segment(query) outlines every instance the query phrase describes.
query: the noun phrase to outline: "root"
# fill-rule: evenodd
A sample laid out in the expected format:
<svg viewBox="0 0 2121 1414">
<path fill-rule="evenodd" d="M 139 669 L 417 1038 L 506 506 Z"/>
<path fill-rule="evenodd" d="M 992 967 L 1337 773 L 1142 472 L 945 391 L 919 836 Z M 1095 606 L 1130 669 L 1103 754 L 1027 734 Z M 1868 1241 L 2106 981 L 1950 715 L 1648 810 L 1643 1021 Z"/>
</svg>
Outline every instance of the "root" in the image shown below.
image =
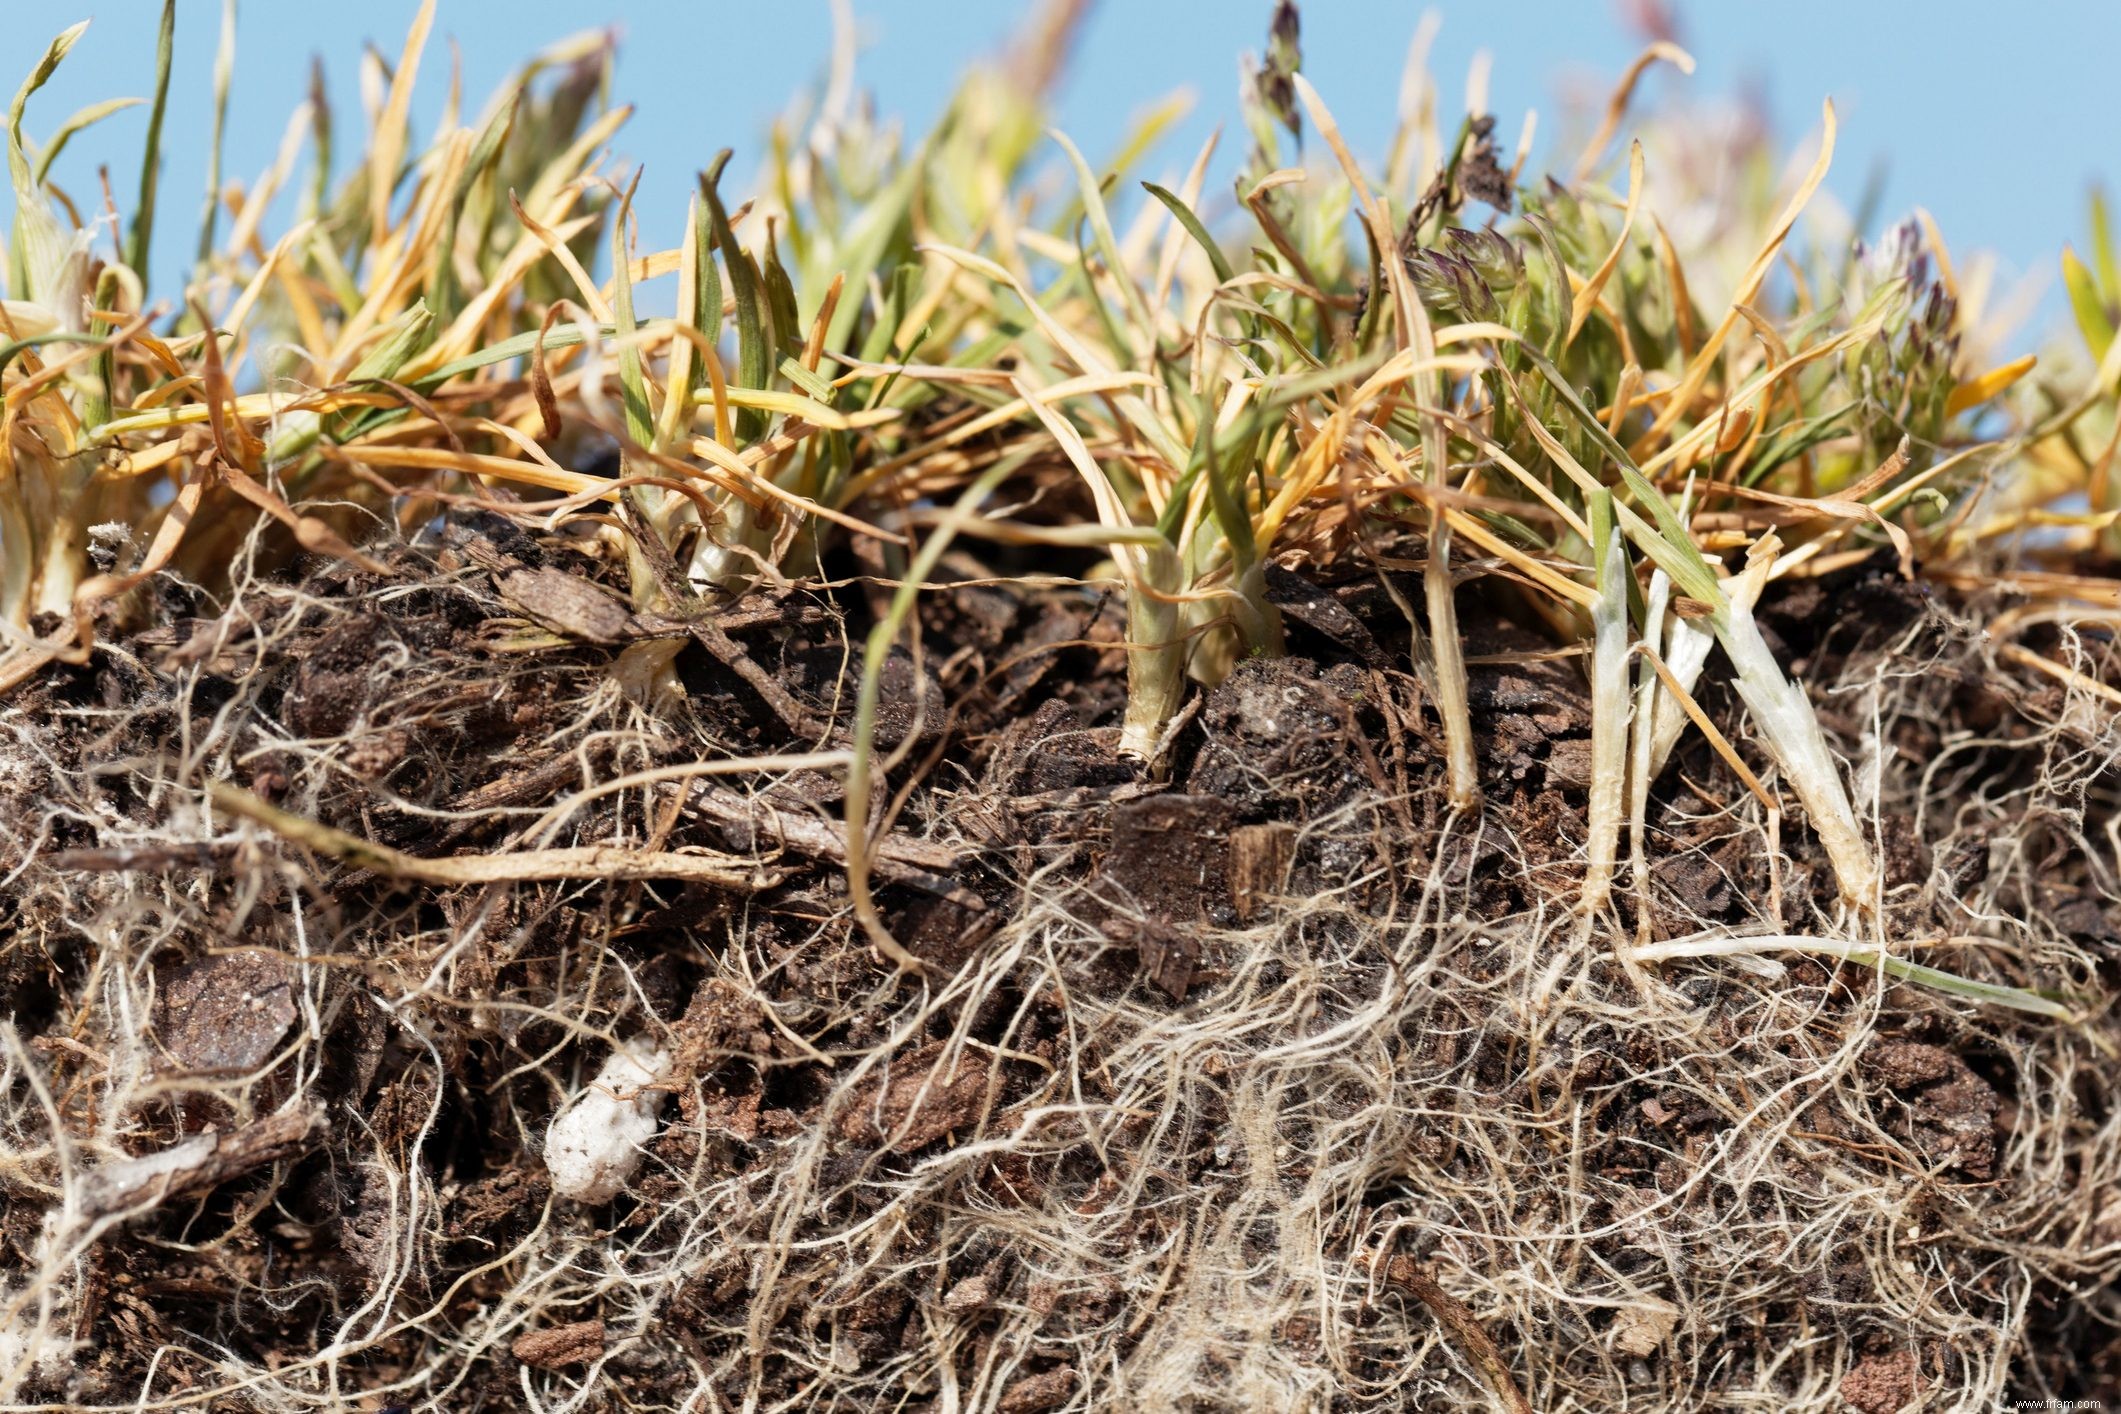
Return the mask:
<svg viewBox="0 0 2121 1414">
<path fill-rule="evenodd" d="M 1993 671 L 1971 626 L 1933 616 L 1896 641 L 1845 650 L 1830 714 L 1900 754 L 1872 753 L 1865 813 L 1923 849 L 1887 874 L 1892 936 L 1979 936 L 1950 965 L 1985 985 L 2058 989 L 2083 1001 L 2074 1024 L 2011 1013 L 1833 958 L 1787 957 L 1775 977 L 1669 945 L 1631 980 L 1611 939 L 1579 929 L 1576 870 L 1550 868 L 1498 811 L 1423 815 L 1443 794 L 1439 761 L 1397 795 L 1365 790 L 1277 831 L 1276 873 L 1248 870 L 1241 907 L 1196 930 L 1191 989 L 1176 1003 L 1136 970 L 1156 905 L 1118 897 L 1065 831 L 996 845 L 981 798 L 919 793 L 880 851 L 880 885 L 998 920 L 979 943 L 911 988 L 874 964 L 837 877 L 838 839 L 804 800 L 832 780 L 800 754 L 701 786 L 686 765 L 732 757 L 713 718 L 643 714 L 590 654 L 547 656 L 534 684 L 482 659 L 480 695 L 535 714 L 535 755 L 496 781 L 470 776 L 470 659 L 364 638 L 371 688 L 345 720 L 315 714 L 285 675 L 391 603 L 413 627 L 423 601 L 342 568 L 302 591 L 253 585 L 131 712 L 57 702 L 0 713 L 0 804 L 25 825 L 1 865 L 15 909 L 1 966 L 21 1002 L 0 1039 L 0 1390 L 29 1407 L 597 1407 L 621 1390 L 640 1408 L 1403 1408 L 1831 1409 L 1860 1361 L 1906 1350 L 1940 1408 L 1984 1409 L 2057 1378 L 2035 1351 L 2053 1299 L 2121 1276 L 2121 1119 L 2111 1102 L 2116 1033 L 2082 911 L 2116 906 L 2113 717 L 2067 682 L 2027 707 L 2039 729 L 1964 731 L 1961 698 Z M 1826 936 L 1836 887 L 1816 853 L 1776 861 L 1790 892 L 1692 918 L 1681 865 L 1770 840 L 1766 807 L 1721 776 L 1728 806 L 1659 789 L 1645 821 L 1657 931 Z M 539 1156 L 553 1117 L 626 1043 L 656 1052 L 661 1123 L 616 1199 L 590 1205 L 552 1193 Z M 979 899 L 920 890 L 974 860 L 986 870 Z M 483 588 L 424 586 L 473 621 Z M 164 712 L 166 751 L 145 751 L 144 713 Z M 1676 769 L 1703 779 L 1717 759 L 1698 743 Z M 601 877 L 530 862 L 621 860 Z M 230 802 L 276 834 L 225 824 Z M 519 792 L 533 773 L 566 807 Z"/>
</svg>

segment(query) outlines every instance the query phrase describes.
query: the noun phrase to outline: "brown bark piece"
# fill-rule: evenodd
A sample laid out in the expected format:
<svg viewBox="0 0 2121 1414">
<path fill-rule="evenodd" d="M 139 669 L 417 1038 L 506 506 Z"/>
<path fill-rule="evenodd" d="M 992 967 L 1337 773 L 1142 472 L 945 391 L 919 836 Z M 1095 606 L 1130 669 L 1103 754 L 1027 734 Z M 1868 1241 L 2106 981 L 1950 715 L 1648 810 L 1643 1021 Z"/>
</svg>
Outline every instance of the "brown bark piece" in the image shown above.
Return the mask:
<svg viewBox="0 0 2121 1414">
<path fill-rule="evenodd" d="M 633 615 L 609 594 L 578 577 L 553 569 L 513 570 L 501 576 L 495 584 L 503 597 L 537 623 L 557 633 L 596 644 L 615 644 L 626 640 L 633 625 Z"/>
<path fill-rule="evenodd" d="M 604 1322 L 599 1318 L 526 1333 L 512 1342 L 511 1351 L 517 1360 L 538 1369 L 553 1370 L 591 1362 L 603 1355 L 606 1335 Z"/>
<path fill-rule="evenodd" d="M 306 1152 L 319 1135 L 324 1113 L 319 1109 L 287 1110 L 231 1131 L 203 1133 L 157 1152 L 108 1164 L 87 1176 L 81 1188 L 81 1213 L 85 1220 L 156 1206 L 170 1198 L 204 1193 L 241 1174 Z"/>
<path fill-rule="evenodd" d="M 1228 874 L 1231 903 L 1239 921 L 1249 923 L 1261 913 L 1268 899 L 1284 891 L 1295 850 L 1296 830 L 1284 821 L 1241 826 L 1230 832 Z"/>
</svg>

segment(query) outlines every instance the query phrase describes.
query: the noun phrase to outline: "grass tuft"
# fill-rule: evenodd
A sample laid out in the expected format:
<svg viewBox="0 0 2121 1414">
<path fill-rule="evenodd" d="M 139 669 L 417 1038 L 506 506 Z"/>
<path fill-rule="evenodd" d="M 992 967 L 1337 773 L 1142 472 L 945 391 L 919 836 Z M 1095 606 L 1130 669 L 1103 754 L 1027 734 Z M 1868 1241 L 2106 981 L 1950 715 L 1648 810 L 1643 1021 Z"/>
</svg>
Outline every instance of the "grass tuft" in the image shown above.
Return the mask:
<svg viewBox="0 0 2121 1414">
<path fill-rule="evenodd" d="M 2074 330 L 2015 358 L 1981 256 L 1949 252 L 1929 216 L 1849 232 L 1822 208 L 1838 127 L 1830 103 L 1799 167 L 1676 101 L 1642 111 L 1642 74 L 1693 59 L 1659 40 L 1620 79 L 1588 142 L 1536 174 L 1490 113 L 1439 114 L 1418 35 L 1396 132 L 1346 134 L 1305 74 L 1297 6 L 1281 0 L 1242 83 L 1243 147 L 1155 171 L 1168 104 L 1101 161 L 1049 126 L 1049 90 L 1084 5 L 1045 6 L 1013 59 L 969 72 L 933 131 L 910 143 L 853 95 L 851 17 L 822 91 L 776 129 L 751 196 L 726 189 L 727 149 L 690 176 L 621 167 L 611 37 L 585 33 L 533 55 L 475 115 L 411 120 L 436 6 L 423 3 L 395 63 L 369 57 L 357 154 L 318 80 L 259 182 L 223 185 L 237 11 L 223 5 L 195 270 L 174 290 L 149 283 L 178 6 L 164 5 L 138 193 L 114 245 L 53 176 L 68 138 L 133 99 L 91 106 L 33 139 L 34 99 L 86 28 L 53 39 L 13 97 L 0 378 L 0 969 L 18 1009 L 0 1040 L 0 1399 L 85 1408 L 406 1406 L 881 1407 L 895 1397 L 954 1407 L 1828 1407 L 1890 1345 L 1967 1408 L 2054 1385 L 2044 1311 L 2089 1328 L 2121 1261 L 2114 1121 L 2110 933 L 2121 488 L 2121 258 L 2103 198 L 2060 263 Z M 621 1051 L 657 1058 L 632 1115 L 651 1136 L 590 1208 L 538 1186 L 542 1136 Z M 253 1054 L 207 1057 L 170 1000 L 197 972 L 269 970 L 228 1035 L 286 1014 Z M 635 195 L 689 189 L 680 230 L 645 230 Z M 1137 888 L 1128 870 L 1191 846 L 1222 851 Z M 265 229 L 301 170 L 297 220 Z"/>
</svg>

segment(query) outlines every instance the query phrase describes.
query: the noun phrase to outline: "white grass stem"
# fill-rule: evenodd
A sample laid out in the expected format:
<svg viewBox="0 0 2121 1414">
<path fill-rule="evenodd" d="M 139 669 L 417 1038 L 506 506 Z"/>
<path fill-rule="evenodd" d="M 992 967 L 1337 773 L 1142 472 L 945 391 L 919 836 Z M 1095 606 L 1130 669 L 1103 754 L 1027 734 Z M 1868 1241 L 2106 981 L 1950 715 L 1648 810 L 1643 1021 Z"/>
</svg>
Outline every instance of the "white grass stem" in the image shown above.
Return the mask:
<svg viewBox="0 0 2121 1414">
<path fill-rule="evenodd" d="M 1642 663 L 1633 716 L 1628 779 L 1631 879 L 1638 901 L 1638 936 L 1647 939 L 1650 923 L 1650 888 L 1646 837 L 1649 788 L 1656 773 L 1655 743 L 1664 708 L 1668 705 L 1674 713 L 1682 712 L 1675 700 L 1667 704 L 1654 666 L 1647 659 Z M 1646 643 L 1655 644 L 1662 641 L 1671 588 L 1670 578 L 1661 569 L 1653 571 L 1647 596 L 1643 638 Z"/>
<path fill-rule="evenodd" d="M 1950 994 L 2062 1020 L 2073 1020 L 2076 1014 L 2066 1005 L 2033 991 L 1972 980 L 1891 955 L 1874 946 L 1830 937 L 1785 934 L 1750 936 L 1712 934 L 1636 946 L 1626 954 L 1634 962 L 1646 964 L 1685 958 L 1753 958 L 1766 953 L 1790 951 L 1834 957 L 1862 966 L 1878 968 L 1890 976 Z"/>
<path fill-rule="evenodd" d="M 1128 587 L 1127 699 L 1118 750 L 1122 756 L 1147 761 L 1153 754 L 1183 696 L 1186 687 L 1184 640 L 1181 631 L 1181 606 L 1176 598 L 1181 572 L 1175 551 L 1161 543 L 1138 548 L 1138 580 Z"/>
<path fill-rule="evenodd" d="M 1581 905 L 1586 924 L 1608 905 L 1616 862 L 1627 775 L 1628 734 L 1631 708 L 1627 679 L 1629 657 L 1628 560 L 1612 516 L 1609 493 L 1601 492 L 1593 506 L 1594 560 L 1598 600 L 1591 612 L 1593 631 L 1591 662 L 1592 766 L 1588 805 L 1587 861 Z"/>
<path fill-rule="evenodd" d="M 1716 641 L 1715 633 L 1706 622 L 1671 614 L 1663 657 L 1667 668 L 1682 687 L 1691 693 L 1698 681 Z M 1675 697 L 1668 693 L 1658 693 L 1646 786 L 1660 776 L 1688 723 L 1687 715 Z M 1742 576 L 1722 582 L 1732 604 L 1750 609 L 1758 593 L 1758 583 L 1750 576 Z M 1659 570 L 1657 578 L 1664 581 L 1669 596 L 1670 580 Z"/>
<path fill-rule="evenodd" d="M 1872 852 L 1854 815 L 1834 757 L 1803 687 L 1786 676 L 1760 634 L 1749 605 L 1733 599 L 1718 625 L 1718 636 L 1736 672 L 1734 685 L 1805 811 L 1836 872 L 1844 897 L 1866 911 L 1876 911 L 1881 877 Z"/>
<path fill-rule="evenodd" d="M 1468 686 L 1449 565 L 1450 529 L 1439 513 L 1430 521 L 1430 539 L 1424 585 L 1434 666 L 1434 691 L 1446 738 L 1449 796 L 1452 809 L 1471 808 L 1478 800 L 1478 777 L 1469 711 Z"/>
</svg>

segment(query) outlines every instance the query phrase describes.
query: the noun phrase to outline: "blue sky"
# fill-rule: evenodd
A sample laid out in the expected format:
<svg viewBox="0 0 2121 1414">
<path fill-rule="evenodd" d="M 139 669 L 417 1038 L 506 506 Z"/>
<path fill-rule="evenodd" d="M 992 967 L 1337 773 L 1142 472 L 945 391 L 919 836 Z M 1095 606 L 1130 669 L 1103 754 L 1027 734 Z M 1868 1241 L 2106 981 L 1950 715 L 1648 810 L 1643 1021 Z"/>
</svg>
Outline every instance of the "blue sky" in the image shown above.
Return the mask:
<svg viewBox="0 0 2121 1414">
<path fill-rule="evenodd" d="M 1678 3 L 1679 36 L 1700 64 L 1691 79 L 1659 73 L 1651 85 L 1686 84 L 1707 95 L 1759 91 L 1785 140 L 1811 130 L 1823 95 L 1835 98 L 1844 127 L 1831 188 L 1852 205 L 1874 166 L 1886 167 L 1884 218 L 1918 203 L 1930 208 L 1954 249 L 1988 248 L 2049 286 L 2043 316 L 2057 315 L 2055 260 L 2064 241 L 2082 242 L 2087 187 L 2121 167 L 2108 105 L 2112 57 L 2121 51 L 2121 4 L 2090 0 L 2029 0 L 2003 11 L 1961 0 L 1912 5 L 1873 0 Z M 692 171 L 722 145 L 738 149 L 733 190 L 745 190 L 747 154 L 792 92 L 823 70 L 832 24 L 826 0 L 663 0 L 511 0 L 505 4 L 441 0 L 436 40 L 457 40 L 471 109 L 533 48 L 593 24 L 616 23 L 623 33 L 616 88 L 639 109 L 616 146 L 647 168 L 640 195 L 645 240 L 674 243 Z M 1094 9 L 1059 96 L 1059 121 L 1094 159 L 1115 146 L 1131 117 L 1178 88 L 1196 96 L 1193 115 L 1148 166 L 1179 168 L 1218 121 L 1235 128 L 1237 57 L 1262 45 L 1268 0 L 1106 0 Z M 1623 12 L 1643 0 L 1519 0 L 1518 4 L 1444 3 L 1432 62 L 1448 113 L 1461 107 L 1468 63 L 1478 49 L 1493 53 L 1492 104 L 1511 143 L 1526 107 L 1536 107 L 1551 134 L 1562 89 L 1602 94 L 1643 43 Z M 322 53 L 342 132 L 359 124 L 356 63 L 364 41 L 395 58 L 418 0 L 374 0 L 358 5 L 251 0 L 240 12 L 226 171 L 247 183 L 271 161 L 288 115 L 304 95 L 310 54 Z M 916 130 L 936 116 L 963 64 L 1006 40 L 1018 6 L 995 0 L 855 0 L 863 46 L 857 81 Z M 1314 0 L 1303 9 L 1305 65 L 1360 153 L 1376 158 L 1389 138 L 1406 47 L 1425 6 L 1384 0 Z M 157 0 L 63 0 L 17 10 L 0 66 L 9 91 L 36 57 L 25 20 L 40 16 L 52 30 L 92 17 L 88 35 L 31 109 L 30 132 L 43 135 L 86 102 L 150 90 Z M 201 192 L 219 4 L 181 0 L 155 276 L 166 293 L 184 268 Z M 122 206 L 134 189 L 145 108 L 120 113 L 74 141 L 58 171 L 78 199 L 93 199 L 96 164 L 107 162 Z M 438 42 L 423 66 L 416 121 L 433 122 L 446 89 L 448 49 Z"/>
</svg>

